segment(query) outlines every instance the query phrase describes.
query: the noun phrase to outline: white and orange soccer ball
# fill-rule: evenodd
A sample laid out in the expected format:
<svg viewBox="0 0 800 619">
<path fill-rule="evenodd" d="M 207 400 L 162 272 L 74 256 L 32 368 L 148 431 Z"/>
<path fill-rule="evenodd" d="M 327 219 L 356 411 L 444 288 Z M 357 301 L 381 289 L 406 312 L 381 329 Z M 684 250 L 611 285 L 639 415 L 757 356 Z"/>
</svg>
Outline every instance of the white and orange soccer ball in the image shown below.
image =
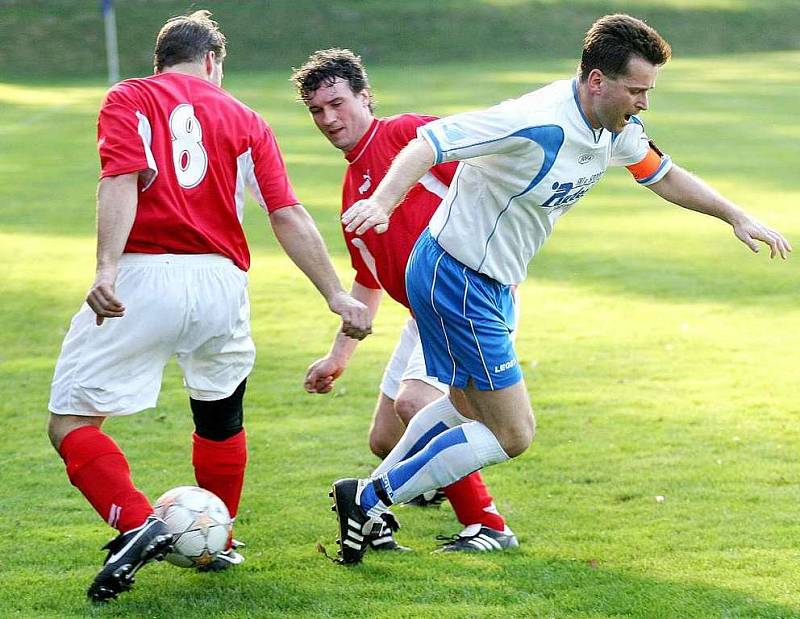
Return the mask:
<svg viewBox="0 0 800 619">
<path fill-rule="evenodd" d="M 154 506 L 155 515 L 164 520 L 170 533 L 174 535 L 175 542 L 173 551 L 165 557 L 167 561 L 181 567 L 187 568 L 204 566 L 212 562 L 221 551 L 225 550 L 232 527 L 232 522 L 228 511 L 223 501 L 210 491 L 194 486 L 179 486 L 168 491 L 158 498 Z"/>
</svg>

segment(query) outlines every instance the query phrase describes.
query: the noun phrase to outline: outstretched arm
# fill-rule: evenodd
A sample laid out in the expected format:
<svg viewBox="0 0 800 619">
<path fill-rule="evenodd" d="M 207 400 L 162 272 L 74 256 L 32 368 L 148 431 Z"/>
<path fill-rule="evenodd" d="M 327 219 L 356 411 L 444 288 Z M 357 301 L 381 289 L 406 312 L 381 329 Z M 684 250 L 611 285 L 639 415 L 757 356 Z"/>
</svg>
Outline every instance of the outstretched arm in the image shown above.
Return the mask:
<svg viewBox="0 0 800 619">
<path fill-rule="evenodd" d="M 348 337 L 340 330 L 335 337 L 332 347 L 326 356 L 312 363 L 307 370 L 304 382 L 304 387 L 307 392 L 324 394 L 330 392 L 333 388 L 335 380 L 343 373 L 358 344 L 358 340 Z M 379 306 L 383 290 L 367 288 L 354 281 L 350 296 L 366 305 L 373 320 Z"/>
<path fill-rule="evenodd" d="M 792 251 L 790 243 L 778 232 L 768 228 L 742 210 L 732 202 L 717 192 L 701 179 L 674 164 L 664 178 L 648 187 L 664 199 L 685 208 L 718 218 L 730 224 L 733 228 L 734 234 L 756 254 L 759 250 L 759 240 L 770 247 L 770 258 L 780 255 L 782 259 L 786 259 L 788 253 Z"/>
<path fill-rule="evenodd" d="M 398 154 L 386 175 L 370 198 L 355 203 L 341 216 L 347 232 L 354 232 L 360 235 L 373 228 L 378 233 L 384 233 L 388 228 L 390 215 L 406 194 L 434 164 L 434 152 L 425 140 L 416 137 Z"/>
<path fill-rule="evenodd" d="M 330 260 L 325 244 L 312 218 L 301 204 L 279 208 L 269 214 L 270 221 L 276 237 L 290 259 L 299 267 L 325 298 L 331 311 L 341 316 L 343 333 L 350 338 L 362 339 L 371 333 L 371 320 L 368 309 L 364 304 L 351 297 L 343 288 Z"/>
</svg>

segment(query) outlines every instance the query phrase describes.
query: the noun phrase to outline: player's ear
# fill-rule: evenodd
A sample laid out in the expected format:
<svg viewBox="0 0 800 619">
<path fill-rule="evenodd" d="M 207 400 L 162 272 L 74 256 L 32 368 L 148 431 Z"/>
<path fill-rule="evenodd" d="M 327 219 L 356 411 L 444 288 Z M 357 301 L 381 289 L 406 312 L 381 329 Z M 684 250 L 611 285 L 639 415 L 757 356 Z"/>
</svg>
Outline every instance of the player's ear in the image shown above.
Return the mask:
<svg viewBox="0 0 800 619">
<path fill-rule="evenodd" d="M 587 84 L 589 93 L 596 96 L 601 92 L 603 84 L 605 80 L 605 76 L 600 69 L 595 68 L 591 70 L 587 78 Z"/>
</svg>

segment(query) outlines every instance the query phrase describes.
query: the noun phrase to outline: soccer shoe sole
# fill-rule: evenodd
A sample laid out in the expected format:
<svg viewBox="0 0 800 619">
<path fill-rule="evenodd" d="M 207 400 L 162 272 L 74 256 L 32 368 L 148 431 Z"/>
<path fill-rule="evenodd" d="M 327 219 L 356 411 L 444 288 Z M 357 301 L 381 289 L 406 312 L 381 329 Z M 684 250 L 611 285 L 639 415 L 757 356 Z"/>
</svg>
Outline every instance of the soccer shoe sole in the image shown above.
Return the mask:
<svg viewBox="0 0 800 619">
<path fill-rule="evenodd" d="M 94 602 L 104 602 L 114 599 L 120 594 L 131 589 L 135 581 L 135 573 L 146 564 L 155 560 L 160 561 L 173 549 L 173 535 L 159 535 L 145 548 L 137 563 L 126 563 L 113 570 L 110 574 L 105 574 L 103 569 L 97 576 L 87 592 L 87 596 Z"/>
<path fill-rule="evenodd" d="M 337 561 L 339 564 L 350 565 L 360 563 L 368 547 L 368 543 L 362 533 L 357 534 L 361 539 L 361 543 L 348 541 L 348 522 L 350 519 L 347 513 L 343 513 L 342 498 L 340 495 L 342 489 L 337 485 L 343 481 L 346 483 L 358 484 L 357 480 L 341 480 L 333 484 L 329 493 L 329 497 L 333 499 L 333 504 L 330 509 L 335 512 L 337 516 L 339 529 L 339 537 L 335 540 L 339 548 L 337 553 L 338 557 Z M 358 548 L 351 547 L 350 543 L 354 543 Z"/>
</svg>

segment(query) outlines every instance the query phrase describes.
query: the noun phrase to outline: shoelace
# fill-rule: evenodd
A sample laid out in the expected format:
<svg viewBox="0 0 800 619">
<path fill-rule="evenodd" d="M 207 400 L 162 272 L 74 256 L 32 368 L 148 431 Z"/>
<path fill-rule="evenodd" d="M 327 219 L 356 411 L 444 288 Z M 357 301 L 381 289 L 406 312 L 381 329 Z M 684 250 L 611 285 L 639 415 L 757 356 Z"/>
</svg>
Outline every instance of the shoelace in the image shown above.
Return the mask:
<svg viewBox="0 0 800 619">
<path fill-rule="evenodd" d="M 442 542 L 442 546 L 447 545 L 451 543 L 457 542 L 461 540 L 470 539 L 477 536 L 462 537 L 460 534 L 454 534 L 449 536 L 441 535 L 437 535 L 435 539 Z"/>
</svg>

